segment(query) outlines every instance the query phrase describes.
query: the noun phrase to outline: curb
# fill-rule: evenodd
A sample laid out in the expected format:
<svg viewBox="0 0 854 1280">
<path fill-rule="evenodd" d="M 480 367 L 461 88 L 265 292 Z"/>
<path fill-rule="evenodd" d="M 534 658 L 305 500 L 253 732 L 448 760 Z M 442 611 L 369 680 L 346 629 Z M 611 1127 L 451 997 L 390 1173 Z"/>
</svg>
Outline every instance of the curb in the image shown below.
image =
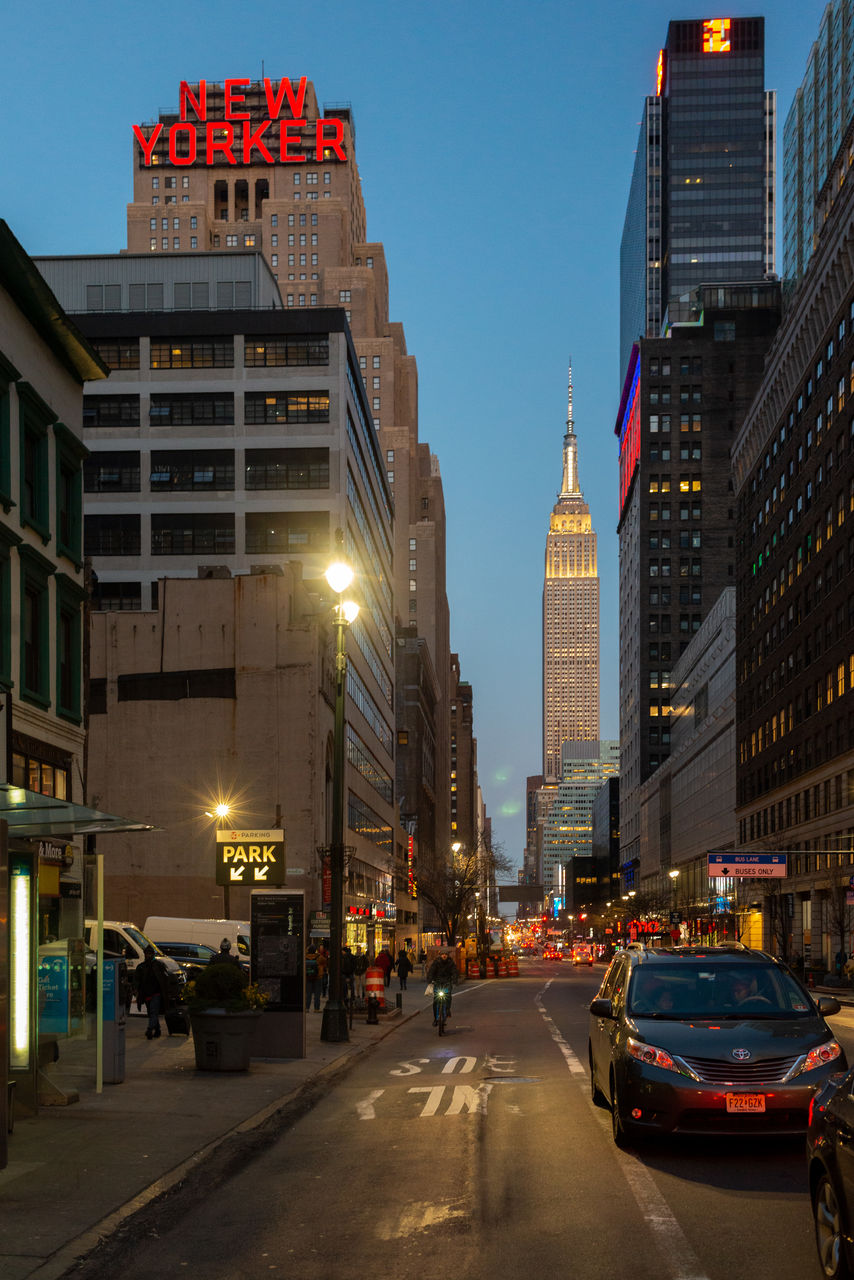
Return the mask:
<svg viewBox="0 0 854 1280">
<path fill-rule="evenodd" d="M 100 1247 L 110 1242 L 123 1247 L 122 1232 L 127 1233 L 136 1218 L 141 1218 L 153 1206 L 180 1193 L 186 1183 L 191 1188 L 195 1176 L 203 1170 L 207 1185 L 211 1184 L 211 1163 L 214 1156 L 223 1152 L 223 1179 L 230 1171 L 231 1161 L 223 1148 L 240 1139 L 240 1164 L 245 1163 L 245 1148 L 254 1135 L 266 1142 L 272 1142 L 283 1128 L 317 1104 L 339 1077 L 343 1076 L 398 1027 L 420 1015 L 423 1009 L 396 1019 L 369 1043 L 351 1051 L 347 1051 L 309 1076 L 296 1088 L 212 1140 L 204 1147 L 153 1182 L 130 1200 L 64 1245 L 27 1276 L 25 1280 L 61 1280 L 64 1276 L 82 1275 L 90 1262 L 97 1268 L 91 1272 L 92 1280 L 101 1273 L 110 1280 L 117 1273 L 107 1258 L 107 1269 L 100 1273 L 98 1260 L 90 1256 Z"/>
</svg>

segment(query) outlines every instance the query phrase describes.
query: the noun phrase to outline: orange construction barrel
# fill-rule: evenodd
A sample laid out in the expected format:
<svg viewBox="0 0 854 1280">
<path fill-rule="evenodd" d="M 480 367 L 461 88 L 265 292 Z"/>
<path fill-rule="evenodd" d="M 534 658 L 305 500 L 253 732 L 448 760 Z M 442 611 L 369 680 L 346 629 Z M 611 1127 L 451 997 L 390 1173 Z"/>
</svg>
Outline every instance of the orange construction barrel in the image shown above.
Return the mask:
<svg viewBox="0 0 854 1280">
<path fill-rule="evenodd" d="M 480 970 L 479 961 L 476 959 L 470 959 L 468 963 L 468 979 L 479 979 L 480 975 Z"/>
<path fill-rule="evenodd" d="M 498 977 L 504 977 L 508 976 L 508 970 L 506 961 L 503 957 L 498 961 L 497 974 Z"/>
<path fill-rule="evenodd" d="M 366 1000 L 376 999 L 380 1010 L 385 1008 L 384 987 L 384 974 L 382 969 L 378 967 L 370 967 L 366 970 L 365 977 Z"/>
<path fill-rule="evenodd" d="M 518 976 L 518 961 L 516 955 L 510 955 L 507 960 L 507 964 L 508 976 Z"/>
</svg>

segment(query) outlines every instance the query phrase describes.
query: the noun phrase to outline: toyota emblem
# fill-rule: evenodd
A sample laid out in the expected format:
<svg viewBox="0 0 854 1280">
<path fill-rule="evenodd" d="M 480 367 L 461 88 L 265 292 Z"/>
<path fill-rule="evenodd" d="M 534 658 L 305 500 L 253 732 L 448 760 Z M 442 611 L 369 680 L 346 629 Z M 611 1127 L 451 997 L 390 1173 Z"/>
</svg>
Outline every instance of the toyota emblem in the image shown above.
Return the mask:
<svg viewBox="0 0 854 1280">
<path fill-rule="evenodd" d="M 737 1048 L 732 1050 L 732 1057 L 738 1061 L 747 1061 L 751 1056 L 750 1050 L 743 1048 Z"/>
</svg>

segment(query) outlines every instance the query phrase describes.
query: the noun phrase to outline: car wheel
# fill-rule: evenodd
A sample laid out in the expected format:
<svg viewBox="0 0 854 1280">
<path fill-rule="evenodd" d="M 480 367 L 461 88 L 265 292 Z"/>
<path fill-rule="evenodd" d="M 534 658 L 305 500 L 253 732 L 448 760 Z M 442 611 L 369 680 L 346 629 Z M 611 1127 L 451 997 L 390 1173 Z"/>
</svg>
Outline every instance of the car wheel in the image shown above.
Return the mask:
<svg viewBox="0 0 854 1280">
<path fill-rule="evenodd" d="M 589 1064 L 589 1072 L 591 1095 L 591 1099 L 594 1105 L 598 1107 L 605 1107 L 608 1105 L 606 1096 L 596 1083 L 593 1064 L 592 1047 L 589 1046 L 588 1050 Z"/>
<path fill-rule="evenodd" d="M 831 1280 L 851 1280 L 852 1272 L 848 1262 L 839 1206 L 834 1187 L 828 1175 L 824 1174 L 819 1181 L 814 1198 L 814 1218 L 816 1242 L 823 1274 Z"/>
<path fill-rule="evenodd" d="M 626 1127 L 620 1115 L 618 1094 L 615 1082 L 612 1078 L 611 1091 L 611 1112 L 612 1134 L 615 1145 L 622 1150 L 629 1145 L 629 1138 Z"/>
</svg>

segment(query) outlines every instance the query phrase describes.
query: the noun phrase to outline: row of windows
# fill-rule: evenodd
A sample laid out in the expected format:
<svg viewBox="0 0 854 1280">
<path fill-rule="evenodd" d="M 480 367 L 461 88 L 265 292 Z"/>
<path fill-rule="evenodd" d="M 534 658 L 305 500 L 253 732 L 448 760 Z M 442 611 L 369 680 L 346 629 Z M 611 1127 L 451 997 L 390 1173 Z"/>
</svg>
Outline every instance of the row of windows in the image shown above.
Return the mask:
<svg viewBox="0 0 854 1280">
<path fill-rule="evenodd" d="M 659 357 L 650 357 L 648 364 L 648 372 L 650 377 L 670 377 L 672 368 L 678 367 L 680 376 L 702 377 L 702 357 L 684 355 L 674 358 L 671 366 L 671 355 Z"/>
<path fill-rule="evenodd" d="M 834 701 L 854 689 L 854 653 L 850 653 L 847 661 L 837 662 L 833 668 L 827 670 L 816 680 L 803 687 L 803 692 L 766 719 L 750 735 L 749 744 L 746 736 L 739 744 L 740 763 L 745 763 L 792 732 L 794 728 L 812 715 L 830 707 Z"/>
<path fill-rule="evenodd" d="M 188 393 L 169 395 L 150 395 L 149 422 L 152 426 L 202 425 L 230 426 L 235 424 L 235 397 L 233 393 Z M 244 396 L 244 422 L 248 425 L 272 424 L 329 423 L 329 392 L 314 392 L 247 392 Z M 83 426 L 87 428 L 107 428 L 138 427 L 140 423 L 140 395 L 125 395 L 83 396 Z"/>
<path fill-rule="evenodd" d="M 246 449 L 244 464 L 244 485 L 247 490 L 313 489 L 329 488 L 329 448 L 307 448 L 303 449 Z M 190 450 L 151 451 L 149 481 L 152 491 L 234 490 L 235 485 L 234 450 Z M 141 454 L 137 451 L 100 451 L 90 455 L 84 465 L 84 487 L 86 492 L 141 492 Z"/>
<path fill-rule="evenodd" d="M 288 335 L 272 337 L 247 337 L 244 346 L 244 367 L 279 367 L 326 366 L 329 362 L 329 335 Z M 229 336 L 215 339 L 189 338 L 151 340 L 149 361 L 151 369 L 196 368 L 234 368 L 234 338 Z M 137 337 L 123 340 L 93 339 L 92 344 L 109 369 L 140 369 L 140 341 Z"/>
<path fill-rule="evenodd" d="M 21 698 L 47 711 L 52 704 L 58 716 L 77 722 L 81 719 L 82 625 L 81 604 L 85 593 L 79 585 L 65 574 L 57 573 L 51 563 L 25 544 L 20 544 L 17 555 L 20 573 L 20 648 L 18 685 Z M 0 537 L 0 676 L 7 685 L 11 685 L 12 631 L 8 624 L 11 614 L 12 573 L 13 563 L 8 542 Z M 50 578 L 54 579 L 53 598 L 51 602 Z"/>
<path fill-rule="evenodd" d="M 698 433 L 702 430 L 702 415 L 698 413 L 681 413 L 679 417 L 679 434 Z M 673 415 L 668 414 L 660 415 L 651 413 L 648 417 L 648 426 L 650 434 L 670 434 Z"/>
<path fill-rule="evenodd" d="M 174 515 L 155 514 L 151 515 L 151 555 L 194 555 L 205 554 L 232 555 L 236 553 L 235 515 L 231 513 L 179 513 Z M 244 549 L 246 554 L 285 554 L 328 551 L 330 543 L 328 511 L 313 512 L 246 513 L 244 520 Z M 141 539 L 141 517 L 137 515 L 86 515 L 84 547 L 86 556 L 134 556 L 142 554 Z"/>
</svg>

